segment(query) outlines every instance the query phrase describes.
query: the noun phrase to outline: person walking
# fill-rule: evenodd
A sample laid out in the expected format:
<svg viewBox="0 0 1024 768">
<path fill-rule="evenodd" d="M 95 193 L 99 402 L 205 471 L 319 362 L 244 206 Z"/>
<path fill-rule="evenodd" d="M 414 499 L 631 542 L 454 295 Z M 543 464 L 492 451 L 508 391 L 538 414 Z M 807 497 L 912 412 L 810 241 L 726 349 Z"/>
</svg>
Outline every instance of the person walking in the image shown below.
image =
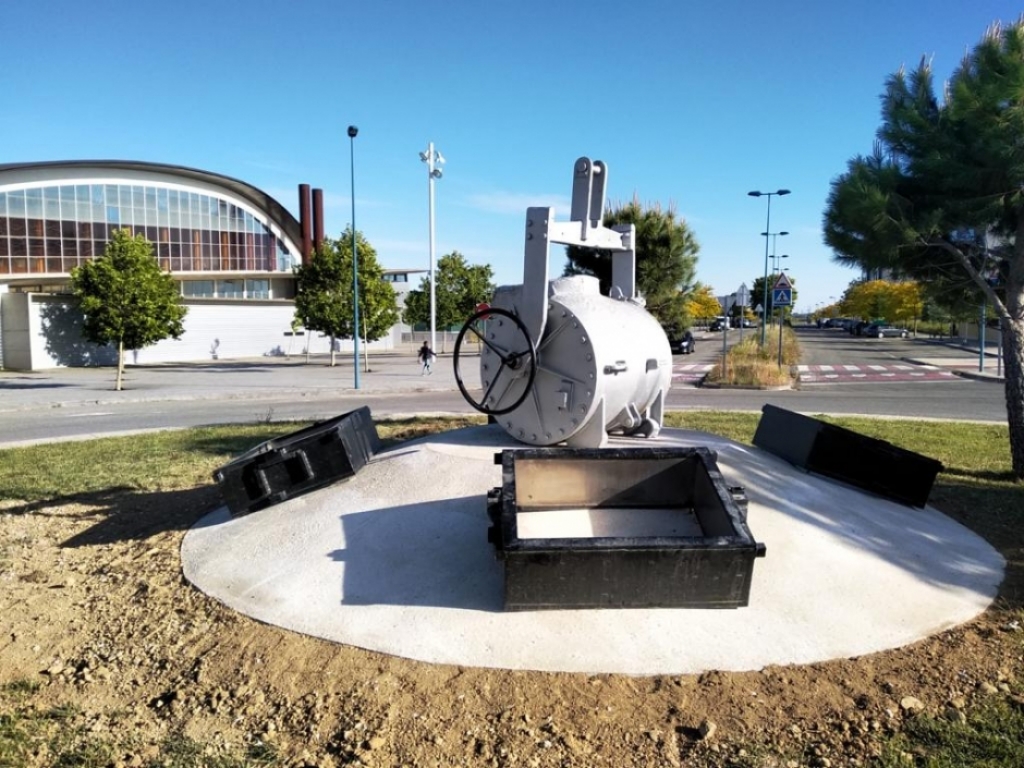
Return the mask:
<svg viewBox="0 0 1024 768">
<path fill-rule="evenodd" d="M 424 341 L 423 344 L 419 350 L 418 357 L 422 364 L 422 368 L 421 375 L 428 375 L 432 374 L 432 360 L 437 356 L 430 347 L 427 341 Z"/>
</svg>

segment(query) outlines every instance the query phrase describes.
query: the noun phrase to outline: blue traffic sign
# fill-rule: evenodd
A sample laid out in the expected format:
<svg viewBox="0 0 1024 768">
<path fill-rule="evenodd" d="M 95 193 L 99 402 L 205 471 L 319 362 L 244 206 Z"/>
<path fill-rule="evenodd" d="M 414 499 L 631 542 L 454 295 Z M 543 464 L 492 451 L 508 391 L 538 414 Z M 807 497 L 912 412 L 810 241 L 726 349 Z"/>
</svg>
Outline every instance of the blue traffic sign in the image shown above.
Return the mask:
<svg viewBox="0 0 1024 768">
<path fill-rule="evenodd" d="M 790 306 L 792 303 L 792 289 L 786 288 L 775 288 L 772 292 L 772 305 L 777 307 L 780 306 Z"/>
</svg>

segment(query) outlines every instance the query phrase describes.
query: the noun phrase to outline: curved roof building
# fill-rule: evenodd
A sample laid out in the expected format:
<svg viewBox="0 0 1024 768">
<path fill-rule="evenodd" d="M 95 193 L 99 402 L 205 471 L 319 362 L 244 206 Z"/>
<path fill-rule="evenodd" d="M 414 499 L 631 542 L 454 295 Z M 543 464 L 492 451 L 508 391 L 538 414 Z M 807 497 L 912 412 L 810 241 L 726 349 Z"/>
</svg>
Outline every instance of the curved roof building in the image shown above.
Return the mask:
<svg viewBox="0 0 1024 768">
<path fill-rule="evenodd" d="M 178 282 L 188 310 L 181 340 L 167 339 L 135 353 L 134 362 L 180 361 L 300 353 L 312 339 L 292 329 L 295 287 L 293 269 L 311 249 L 311 230 L 322 233 L 319 207 L 311 223 L 309 186 L 299 185 L 301 223 L 282 204 L 258 188 L 234 178 L 181 166 L 118 159 L 0 164 L 0 367 L 27 370 L 66 365 L 106 364 L 113 360 L 112 351 L 81 340 L 81 315 L 68 295 L 70 273 L 75 267 L 102 254 L 113 230 L 124 227 L 152 242 L 156 259 Z"/>
<path fill-rule="evenodd" d="M 102 253 L 111 229 L 127 228 L 151 241 L 162 266 L 177 276 L 200 274 L 289 273 L 300 257 L 302 225 L 281 204 L 262 191 L 239 180 L 192 168 L 153 163 L 109 160 L 31 163 L 0 165 L 0 279 L 10 285 L 29 285 L 67 277 L 73 267 Z"/>
</svg>

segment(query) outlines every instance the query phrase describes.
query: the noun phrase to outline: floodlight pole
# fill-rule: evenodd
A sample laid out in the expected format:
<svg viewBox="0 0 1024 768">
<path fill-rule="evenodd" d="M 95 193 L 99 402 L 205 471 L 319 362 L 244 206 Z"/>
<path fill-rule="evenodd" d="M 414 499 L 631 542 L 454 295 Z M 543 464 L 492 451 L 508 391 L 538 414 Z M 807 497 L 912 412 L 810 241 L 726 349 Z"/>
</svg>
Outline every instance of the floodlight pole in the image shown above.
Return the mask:
<svg viewBox="0 0 1024 768">
<path fill-rule="evenodd" d="M 761 338 L 760 342 L 762 347 L 766 344 L 767 306 L 768 288 L 767 284 L 768 278 L 768 258 L 769 256 L 767 235 L 770 233 L 770 205 L 772 196 L 782 196 L 790 194 L 790 190 L 786 189 L 780 189 L 774 192 L 750 191 L 748 195 L 754 197 L 759 197 L 766 196 L 768 200 L 765 234 L 766 238 L 765 243 L 764 284 L 762 308 Z"/>
<path fill-rule="evenodd" d="M 354 139 L 358 133 L 358 128 L 351 124 L 347 130 L 350 141 L 350 183 L 352 212 L 351 233 L 353 264 L 353 351 L 354 373 L 354 389 L 360 390 L 359 341 L 360 328 L 359 305 L 358 263 L 355 215 L 354 172 Z"/>
<path fill-rule="evenodd" d="M 444 159 L 440 152 L 435 149 L 433 142 L 429 142 L 426 152 L 421 152 L 420 157 L 422 161 L 427 163 L 428 175 L 429 231 L 430 328 L 430 345 L 432 350 L 436 350 L 436 286 L 435 229 L 435 198 L 434 183 L 436 179 L 441 178 L 442 172 L 435 164 L 444 164 Z"/>
</svg>

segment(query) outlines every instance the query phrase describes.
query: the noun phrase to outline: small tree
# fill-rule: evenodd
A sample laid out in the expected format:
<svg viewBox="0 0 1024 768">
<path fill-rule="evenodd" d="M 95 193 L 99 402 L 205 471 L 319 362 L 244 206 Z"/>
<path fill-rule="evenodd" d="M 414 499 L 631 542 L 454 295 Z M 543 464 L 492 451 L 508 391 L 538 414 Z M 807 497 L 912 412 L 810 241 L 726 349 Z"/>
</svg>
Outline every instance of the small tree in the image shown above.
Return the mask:
<svg viewBox="0 0 1024 768">
<path fill-rule="evenodd" d="M 170 274 L 162 271 L 154 255 L 152 244 L 142 235 L 133 236 L 128 228 L 115 231 L 102 256 L 73 269 L 71 273 L 71 286 L 84 315 L 83 333 L 87 340 L 100 345 L 116 344 L 118 349 L 116 391 L 123 390 L 124 353 L 126 349 L 138 350 L 166 338 L 180 338 L 184 330 L 183 321 L 188 309 L 182 305 L 178 285 Z"/>
<path fill-rule="evenodd" d="M 330 337 L 331 346 L 330 366 L 336 366 L 336 340 L 354 338 L 352 229 L 348 227 L 338 239 L 326 239 L 312 255 L 308 263 L 296 267 L 297 292 L 295 302 L 295 315 L 307 329 L 320 332 Z M 385 280 L 374 249 L 357 231 L 357 247 L 360 319 L 360 336 L 367 342 L 375 341 L 386 335 L 398 320 L 398 307 L 393 288 Z"/>
<path fill-rule="evenodd" d="M 445 329 L 461 324 L 474 312 L 477 305 L 490 300 L 494 293 L 493 274 L 490 265 L 469 265 L 464 256 L 456 250 L 438 259 L 435 275 L 437 282 L 435 292 L 435 322 L 438 327 Z M 419 289 L 410 291 L 406 297 L 403 319 L 407 325 L 430 324 L 430 281 L 427 275 L 421 281 Z"/>
</svg>

